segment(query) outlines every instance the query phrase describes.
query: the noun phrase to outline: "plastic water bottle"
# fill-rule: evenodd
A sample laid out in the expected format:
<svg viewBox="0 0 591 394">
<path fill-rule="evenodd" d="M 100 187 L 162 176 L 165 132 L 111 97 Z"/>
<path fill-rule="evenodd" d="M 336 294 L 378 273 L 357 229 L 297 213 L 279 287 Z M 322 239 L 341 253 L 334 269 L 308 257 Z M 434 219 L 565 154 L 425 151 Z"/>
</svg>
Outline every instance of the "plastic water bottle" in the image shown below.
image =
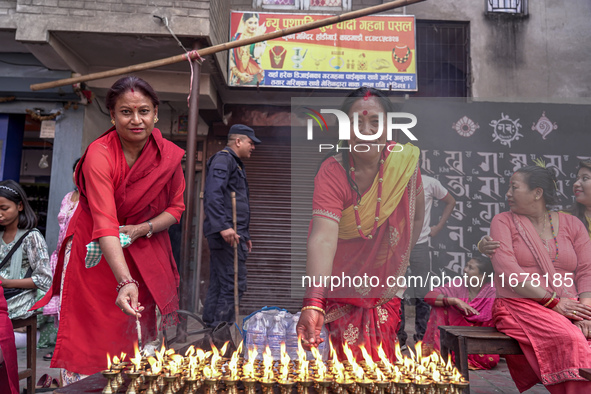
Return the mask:
<svg viewBox="0 0 591 394">
<path fill-rule="evenodd" d="M 281 343 L 285 343 L 286 339 L 286 332 L 280 317 L 278 314 L 274 318 L 274 323 L 267 335 L 267 339 L 270 350 L 274 360 L 281 360 Z"/>
<path fill-rule="evenodd" d="M 292 316 L 291 321 L 288 326 L 286 337 L 286 350 L 291 360 L 294 361 L 298 359 L 297 351 L 298 349 L 298 334 L 296 328 L 299 318 L 298 316 Z"/>
<path fill-rule="evenodd" d="M 255 314 L 254 321 L 248 324 L 248 330 L 246 336 L 246 346 L 247 352 L 255 348 L 255 346 L 258 352 L 256 358 L 262 360 L 262 354 L 265 350 L 267 344 L 266 329 L 265 324 L 263 318 L 263 314 L 259 312 Z M 245 357 L 248 358 L 248 352 Z"/>
</svg>

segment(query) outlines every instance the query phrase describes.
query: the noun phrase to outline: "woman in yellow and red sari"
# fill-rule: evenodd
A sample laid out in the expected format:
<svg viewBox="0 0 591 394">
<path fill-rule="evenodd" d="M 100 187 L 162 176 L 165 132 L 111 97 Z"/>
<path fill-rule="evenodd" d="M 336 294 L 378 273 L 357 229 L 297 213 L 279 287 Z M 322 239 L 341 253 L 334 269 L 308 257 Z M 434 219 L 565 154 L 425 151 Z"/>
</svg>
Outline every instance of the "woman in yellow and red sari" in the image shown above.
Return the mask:
<svg viewBox="0 0 591 394">
<path fill-rule="evenodd" d="M 389 357 L 394 360 L 394 345 L 400 320 L 400 297 L 405 287 L 404 278 L 411 250 L 418 238 L 424 215 L 424 199 L 418 162 L 419 149 L 409 144 L 403 145 L 386 141 L 385 130 L 379 138 L 366 145 L 364 140 L 353 134 L 349 143 L 350 151 L 341 149 L 322 163 L 316 176 L 313 203 L 313 216 L 308 237 L 307 276 L 317 280 L 308 286 L 297 328 L 305 344 L 315 346 L 319 344 L 322 325 L 327 323 L 331 339 L 339 358 L 343 358 L 342 345 L 347 341 L 358 359 L 363 358 L 358 345 L 362 345 L 377 359 L 377 348 L 381 344 Z M 359 121 L 351 126 L 358 128 L 360 134 L 374 135 L 386 124 L 385 117 L 387 112 L 393 112 L 392 104 L 384 94 L 377 90 L 364 87 L 353 92 L 346 100 L 341 110 L 353 121 L 355 112 Z M 331 280 L 350 278 L 351 282 L 330 289 Z M 331 276 L 326 286 L 320 279 Z"/>
</svg>

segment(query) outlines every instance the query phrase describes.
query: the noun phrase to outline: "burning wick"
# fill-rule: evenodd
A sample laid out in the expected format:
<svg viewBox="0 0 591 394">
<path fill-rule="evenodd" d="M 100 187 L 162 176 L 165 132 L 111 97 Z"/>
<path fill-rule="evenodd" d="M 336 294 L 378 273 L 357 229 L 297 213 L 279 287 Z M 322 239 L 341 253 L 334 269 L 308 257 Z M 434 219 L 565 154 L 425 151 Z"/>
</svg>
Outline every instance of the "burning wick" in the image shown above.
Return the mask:
<svg viewBox="0 0 591 394">
<path fill-rule="evenodd" d="M 141 329 L 141 325 L 139 321 L 139 318 L 136 312 L 136 324 L 138 339 L 138 345 L 141 350 L 142 346 L 142 341 L 141 336 L 142 338 Z"/>
</svg>

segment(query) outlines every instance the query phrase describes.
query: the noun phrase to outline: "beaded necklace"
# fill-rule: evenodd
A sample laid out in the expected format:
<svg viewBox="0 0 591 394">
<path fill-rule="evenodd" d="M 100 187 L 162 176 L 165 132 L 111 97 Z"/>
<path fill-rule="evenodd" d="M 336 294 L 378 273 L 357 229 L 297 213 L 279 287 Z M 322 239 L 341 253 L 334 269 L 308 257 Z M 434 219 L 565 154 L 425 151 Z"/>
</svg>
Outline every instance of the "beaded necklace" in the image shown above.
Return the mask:
<svg viewBox="0 0 591 394">
<path fill-rule="evenodd" d="M 377 230 L 379 219 L 382 191 L 383 176 L 384 162 L 383 155 L 385 150 L 384 150 L 380 159 L 379 173 L 378 178 L 378 186 L 376 207 L 374 224 L 370 234 L 367 236 L 364 235 L 362 229 L 360 216 L 358 210 L 359 207 L 358 204 L 354 205 L 354 209 L 355 219 L 358 231 L 361 237 L 366 240 L 371 240 L 375 234 Z M 351 179 L 355 182 L 355 169 L 353 165 L 354 164 L 350 156 L 350 166 Z"/>
<path fill-rule="evenodd" d="M 558 260 L 559 252 L 557 239 L 555 231 L 553 226 L 552 217 L 550 212 L 548 212 L 548 215 L 552 232 L 555 244 L 556 252 L 555 256 L 552 260 L 552 262 L 556 262 Z"/>
</svg>

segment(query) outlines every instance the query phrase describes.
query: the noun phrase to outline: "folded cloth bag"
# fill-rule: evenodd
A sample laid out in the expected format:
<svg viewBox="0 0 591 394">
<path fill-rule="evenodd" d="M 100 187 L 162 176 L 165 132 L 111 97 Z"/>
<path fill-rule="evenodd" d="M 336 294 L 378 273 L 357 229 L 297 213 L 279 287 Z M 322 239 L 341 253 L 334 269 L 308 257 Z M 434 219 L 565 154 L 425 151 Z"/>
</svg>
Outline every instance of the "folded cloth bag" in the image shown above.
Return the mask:
<svg viewBox="0 0 591 394">
<path fill-rule="evenodd" d="M 102 255 L 102 251 L 100 248 L 98 241 L 93 241 L 86 245 L 87 253 L 85 259 L 85 264 L 86 268 L 91 268 L 97 265 L 101 259 Z M 123 249 L 131 245 L 131 237 L 128 235 L 123 233 L 119 233 L 120 242 Z"/>
</svg>

